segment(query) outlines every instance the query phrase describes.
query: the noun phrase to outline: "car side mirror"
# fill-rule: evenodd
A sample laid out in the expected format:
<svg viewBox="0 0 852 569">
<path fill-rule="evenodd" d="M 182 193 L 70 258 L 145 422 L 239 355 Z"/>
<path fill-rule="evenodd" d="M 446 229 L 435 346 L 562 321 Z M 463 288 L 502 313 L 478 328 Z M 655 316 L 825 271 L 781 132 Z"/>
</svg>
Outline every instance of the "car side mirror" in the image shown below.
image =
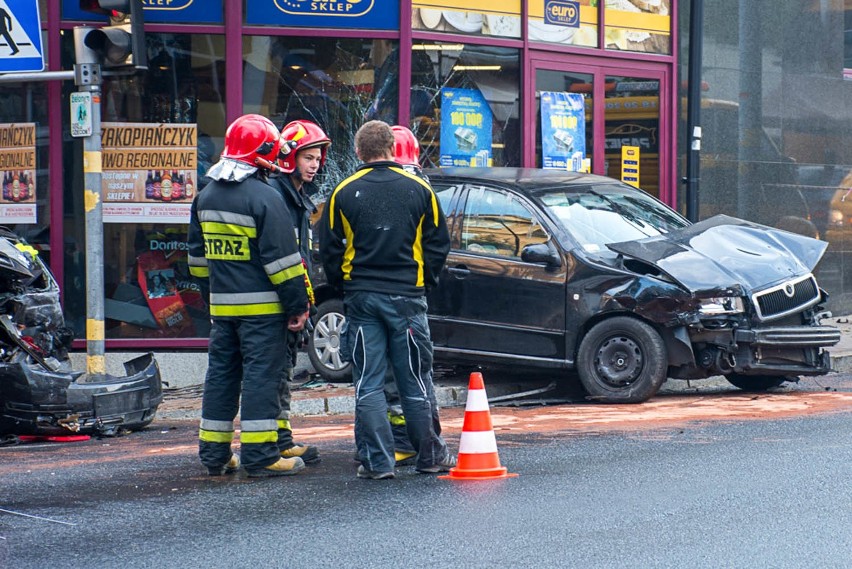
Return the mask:
<svg viewBox="0 0 852 569">
<path fill-rule="evenodd" d="M 562 261 L 557 249 L 549 242 L 536 244 L 528 245 L 523 248 L 521 252 L 521 260 L 525 262 L 534 263 L 543 263 L 549 268 L 557 268 L 562 265 Z"/>
</svg>

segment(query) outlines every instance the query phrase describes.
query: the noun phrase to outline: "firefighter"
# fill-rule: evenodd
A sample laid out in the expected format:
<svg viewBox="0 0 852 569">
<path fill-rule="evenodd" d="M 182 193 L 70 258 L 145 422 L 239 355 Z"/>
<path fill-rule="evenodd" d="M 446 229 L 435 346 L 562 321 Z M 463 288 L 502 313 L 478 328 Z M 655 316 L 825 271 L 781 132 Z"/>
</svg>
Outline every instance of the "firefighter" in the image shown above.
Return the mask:
<svg viewBox="0 0 852 569">
<path fill-rule="evenodd" d="M 414 134 L 409 128 L 399 125 L 395 125 L 391 127 L 394 137 L 394 161 L 400 164 L 409 173 L 414 174 L 428 182 L 428 177 L 424 174 L 419 162 L 420 150 L 419 142 Z"/>
<path fill-rule="evenodd" d="M 281 173 L 270 178 L 270 183 L 281 193 L 292 221 L 300 253 L 307 270 L 306 276 L 309 289 L 309 300 L 314 304 L 309 278 L 312 262 L 311 258 L 312 242 L 311 217 L 318 209 L 309 197 L 318 192 L 314 180 L 320 168 L 324 165 L 331 141 L 322 129 L 314 123 L 306 120 L 296 120 L 285 125 L 281 131 L 281 151 L 278 162 Z M 307 343 L 307 331 L 303 329 L 300 333 L 287 333 L 286 344 L 288 352 L 279 392 L 281 409 L 278 419 L 278 443 L 281 456 L 286 458 L 299 457 L 307 464 L 319 462 L 321 457 L 316 447 L 294 443 L 290 420 L 290 410 L 291 396 L 289 383 L 292 379 L 299 348 Z"/>
<path fill-rule="evenodd" d="M 188 243 L 188 260 L 191 274 L 197 278 L 210 310 L 212 324 L 209 343 L 208 370 L 204 386 L 199 437 L 199 457 L 211 476 L 235 472 L 241 464 L 251 478 L 296 474 L 305 467 L 300 457 L 283 458 L 278 447 L 277 419 L 280 409 L 278 390 L 285 361 L 274 347 L 287 332 L 297 332 L 303 328 L 309 313 L 304 268 L 281 196 L 266 181 L 280 150 L 280 133 L 271 121 L 259 115 L 248 114 L 237 119 L 227 128 L 222 158 L 207 172 L 211 181 L 192 203 Z M 239 409 L 241 420 L 241 457 L 231 451 L 235 418 Z"/>
</svg>

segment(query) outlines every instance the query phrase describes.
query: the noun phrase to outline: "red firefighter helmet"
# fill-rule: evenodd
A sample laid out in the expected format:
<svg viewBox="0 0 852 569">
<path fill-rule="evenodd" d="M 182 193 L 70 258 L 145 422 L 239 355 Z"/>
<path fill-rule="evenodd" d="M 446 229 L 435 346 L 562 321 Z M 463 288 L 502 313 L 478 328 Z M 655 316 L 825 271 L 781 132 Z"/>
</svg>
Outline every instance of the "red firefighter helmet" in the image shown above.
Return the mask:
<svg viewBox="0 0 852 569">
<path fill-rule="evenodd" d="M 317 124 L 306 120 L 296 120 L 287 124 L 281 129 L 282 153 L 279 157 L 278 164 L 285 173 L 293 173 L 296 169 L 296 155 L 300 150 L 317 147 L 321 148 L 320 168 L 324 165 L 331 140 Z"/>
<path fill-rule="evenodd" d="M 394 160 L 401 165 L 419 166 L 419 156 L 420 152 L 419 143 L 416 137 L 410 129 L 406 127 L 398 125 L 393 125 L 392 129 L 394 137 Z"/>
<path fill-rule="evenodd" d="M 257 167 L 266 168 L 257 163 L 257 159 L 261 158 L 274 163 L 279 153 L 280 147 L 280 134 L 272 121 L 260 115 L 254 114 L 247 114 L 236 119 L 227 129 L 225 135 L 224 149 L 221 156 L 242 162 Z"/>
</svg>

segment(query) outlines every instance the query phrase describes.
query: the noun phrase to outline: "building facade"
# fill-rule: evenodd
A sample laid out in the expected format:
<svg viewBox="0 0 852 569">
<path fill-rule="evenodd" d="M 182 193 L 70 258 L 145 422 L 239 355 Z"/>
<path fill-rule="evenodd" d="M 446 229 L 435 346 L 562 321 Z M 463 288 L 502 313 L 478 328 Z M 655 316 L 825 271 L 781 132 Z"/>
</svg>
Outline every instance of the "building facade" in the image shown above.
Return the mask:
<svg viewBox="0 0 852 569">
<path fill-rule="evenodd" d="M 373 118 L 410 126 L 420 140 L 423 165 L 513 166 L 586 169 L 617 178 L 628 177 L 621 164 L 625 146 L 639 150 L 638 185 L 683 211 L 684 138 L 690 2 L 660 0 L 144 0 L 148 70 L 135 76 L 106 77 L 102 90 L 104 243 L 86 244 L 82 139 L 71 135 L 79 110 L 70 100 L 77 87 L 70 81 L 26 81 L 0 84 L 0 134 L 23 125 L 31 133 L 25 166 L 5 161 L 0 219 L 42 252 L 60 281 L 66 317 L 84 346 L 86 312 L 86 254 L 104 258 L 107 349 L 204 348 L 210 320 L 187 271 L 185 245 L 189 203 L 204 184 L 204 174 L 221 152 L 226 125 L 243 113 L 260 113 L 280 125 L 299 118 L 318 122 L 334 140 L 320 182 L 320 200 L 357 165 L 352 145 L 359 124 Z M 852 195 L 845 199 L 852 157 L 848 148 L 845 63 L 852 61 L 845 39 L 846 5 L 839 0 L 719 2 L 705 3 L 699 218 L 724 213 L 823 237 L 831 246 L 817 273 L 839 312 L 851 287 L 844 267 L 851 264 Z M 71 70 L 75 59 L 73 27 L 106 23 L 80 8 L 79 0 L 40 0 L 45 70 Z M 0 156 L 22 151 L 0 137 Z M 0 35 L 0 51 L 12 47 Z"/>
</svg>

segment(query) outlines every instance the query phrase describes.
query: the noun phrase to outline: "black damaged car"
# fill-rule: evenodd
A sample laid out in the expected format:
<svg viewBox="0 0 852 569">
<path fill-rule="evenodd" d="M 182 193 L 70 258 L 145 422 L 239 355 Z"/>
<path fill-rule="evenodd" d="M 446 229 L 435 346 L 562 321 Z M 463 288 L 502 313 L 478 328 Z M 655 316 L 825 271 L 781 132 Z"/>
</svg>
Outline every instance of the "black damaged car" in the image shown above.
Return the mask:
<svg viewBox="0 0 852 569">
<path fill-rule="evenodd" d="M 69 353 L 73 332 L 66 327 L 60 302 L 60 290 L 54 277 L 35 250 L 5 227 L 0 227 L 0 444 L 18 435 L 65 436 L 74 434 L 115 435 L 143 428 L 152 422 L 163 398 L 160 372 L 152 353 L 145 354 L 124 363 L 127 376 L 104 374 L 92 375 L 72 369 Z"/>
<path fill-rule="evenodd" d="M 615 180 L 595 175 L 536 169 L 491 168 L 430 170 L 426 172 L 446 214 L 451 237 L 451 250 L 437 288 L 429 292 L 429 316 L 436 361 L 459 364 L 544 368 L 576 373 L 591 399 L 604 402 L 642 402 L 654 396 L 666 378 L 691 380 L 723 375 L 734 385 L 745 390 L 765 390 L 804 375 L 822 375 L 831 370 L 827 348 L 839 342 L 840 330 L 820 324 L 829 314 L 821 309 L 827 298 L 811 273 L 828 245 L 823 241 L 721 215 L 693 224 L 647 193 Z M 333 381 L 348 378 L 349 368 L 337 351 L 343 320 L 341 299 L 319 276 L 315 275 L 318 312 L 308 351 L 319 374 Z"/>
</svg>

